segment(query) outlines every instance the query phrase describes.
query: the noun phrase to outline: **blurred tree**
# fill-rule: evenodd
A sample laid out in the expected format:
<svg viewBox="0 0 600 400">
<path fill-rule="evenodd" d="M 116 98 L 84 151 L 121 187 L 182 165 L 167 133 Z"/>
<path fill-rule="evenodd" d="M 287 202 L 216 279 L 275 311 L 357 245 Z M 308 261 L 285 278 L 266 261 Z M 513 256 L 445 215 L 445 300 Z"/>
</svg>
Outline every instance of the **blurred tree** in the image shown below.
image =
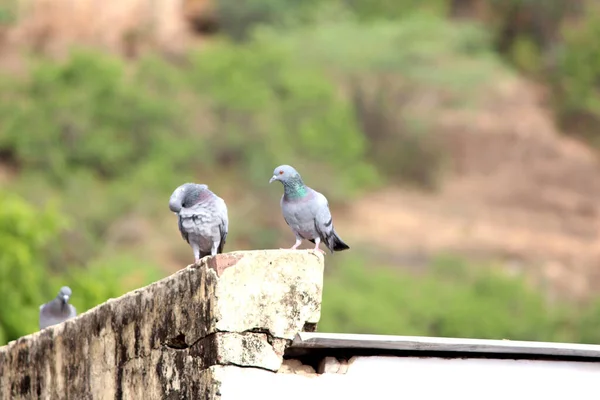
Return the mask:
<svg viewBox="0 0 600 400">
<path fill-rule="evenodd" d="M 319 68 L 298 64 L 295 49 L 285 47 L 278 41 L 252 40 L 243 45 L 225 41 L 206 49 L 192 58 L 192 67 L 187 71 L 191 87 L 203 96 L 213 118 L 213 128 L 204 133 L 209 133 L 214 163 L 226 163 L 232 160 L 238 165 L 243 165 L 243 179 L 261 186 L 265 184 L 264 173 L 284 162 L 295 165 L 305 172 L 316 164 L 320 170 L 320 177 L 328 179 L 329 191 L 332 201 L 350 193 L 356 192 L 376 182 L 377 175 L 372 165 L 365 160 L 367 142 L 357 123 L 351 102 L 341 94 L 333 81 Z M 323 174 L 323 170 L 329 170 L 330 174 Z M 336 171 L 344 172 L 333 176 Z"/>
<path fill-rule="evenodd" d="M 113 297 L 118 297 L 129 291 L 162 278 L 163 274 L 158 266 L 137 259 L 124 253 L 96 261 L 87 268 L 74 267 L 66 268 L 66 273 L 58 273 L 49 269 L 45 257 L 47 247 L 53 245 L 58 233 L 68 226 L 68 221 L 57 209 L 55 203 L 49 203 L 45 209 L 39 209 L 22 198 L 13 194 L 1 192 L 0 200 L 0 345 L 38 330 L 39 306 L 55 297 L 59 287 L 65 285 L 70 286 L 73 291 L 72 302 L 76 307 L 79 314 Z"/>
<path fill-rule="evenodd" d="M 552 83 L 555 90 L 555 104 L 559 121 L 572 132 L 580 135 L 587 139 L 597 146 L 600 146 L 600 136 L 597 131 L 600 126 L 600 43 L 598 39 L 600 35 L 600 6 L 591 3 L 584 19 L 564 25 L 564 42 L 559 48 L 556 65 L 551 74 Z"/>
<path fill-rule="evenodd" d="M 418 275 L 387 268 L 367 267 L 364 260 L 356 259 L 348 260 L 326 278 L 323 296 L 322 317 L 318 329 L 329 332 L 336 332 L 478 338 L 551 341 L 564 341 L 600 343 L 600 334 L 596 328 L 599 323 L 597 303 L 581 312 L 572 307 L 568 309 L 550 306 L 540 292 L 530 287 L 520 278 L 508 277 L 497 268 L 492 268 L 488 265 L 473 265 L 459 258 L 445 256 L 437 258 L 426 272 Z"/>
<path fill-rule="evenodd" d="M 216 0 L 216 17 L 218 22 L 219 30 L 236 41 L 244 41 L 251 37 L 252 31 L 257 27 L 262 25 L 281 26 L 285 26 L 291 24 L 304 23 L 313 19 L 320 5 L 325 2 L 321 0 L 307 0 L 301 1 L 279 0 Z"/>
<path fill-rule="evenodd" d="M 39 306 L 48 300 L 46 287 L 49 276 L 46 269 L 43 249 L 51 240 L 65 225 L 66 221 L 52 204 L 44 210 L 37 209 L 23 199 L 13 194 L 0 191 L 0 344 L 37 330 Z"/>
<path fill-rule="evenodd" d="M 2 31 L 7 27 L 13 24 L 17 21 L 18 7 L 18 0 L 0 0 L 0 40 L 4 32 Z"/>
<path fill-rule="evenodd" d="M 124 251 L 117 254 L 99 259 L 92 262 L 84 268 L 70 268 L 65 275 L 61 278 L 64 282 L 68 282 L 74 294 L 72 304 L 77 308 L 79 313 L 92 308 L 110 299 L 119 297 L 130 291 L 159 280 L 165 276 L 158 265 L 142 260 Z"/>
<path fill-rule="evenodd" d="M 414 12 L 399 21 L 361 21 L 340 14 L 318 25 L 291 30 L 261 29 L 255 33 L 255 41 L 263 48 L 281 49 L 291 55 L 294 70 L 313 68 L 328 72 L 328 77 L 352 98 L 354 115 L 366 140 L 364 154 L 388 179 L 425 188 L 435 188 L 447 164 L 442 144 L 443 138 L 437 133 L 435 113 L 444 108 L 465 107 L 476 101 L 487 83 L 501 78 L 508 70 L 493 50 L 492 38 L 479 26 L 472 24 L 453 24 L 440 17 L 427 12 Z M 337 144 L 341 143 L 341 133 L 338 138 L 329 133 L 328 137 Z"/>
<path fill-rule="evenodd" d="M 142 85 L 136 85 L 134 79 L 127 79 L 124 62 L 118 59 L 87 52 L 74 52 L 66 63 L 50 62 L 41 59 L 33 65 L 27 78 L 17 80 L 4 78 L 2 95 L 7 101 L 0 106 L 0 114 L 3 119 L 0 141 L 0 148 L 11 149 L 24 167 L 44 169 L 49 177 L 61 182 L 77 169 L 86 169 L 104 178 L 113 178 L 129 174 L 132 168 L 140 163 L 163 142 L 151 139 L 177 130 L 178 117 L 175 105 Z"/>
</svg>

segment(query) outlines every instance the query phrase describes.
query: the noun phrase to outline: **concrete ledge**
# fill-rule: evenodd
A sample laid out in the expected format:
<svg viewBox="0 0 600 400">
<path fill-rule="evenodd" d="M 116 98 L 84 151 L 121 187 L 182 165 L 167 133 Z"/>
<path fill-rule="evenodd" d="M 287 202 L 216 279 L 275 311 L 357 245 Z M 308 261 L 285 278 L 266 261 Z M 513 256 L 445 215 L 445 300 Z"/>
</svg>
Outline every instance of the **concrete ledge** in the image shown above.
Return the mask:
<svg viewBox="0 0 600 400">
<path fill-rule="evenodd" d="M 148 399 L 187 398 L 212 399 L 214 380 L 203 372 L 216 365 L 241 366 L 273 371 L 281 368 L 283 351 L 299 331 L 315 331 L 320 314 L 324 260 L 322 255 L 311 251 L 292 251 L 267 250 L 263 251 L 235 252 L 203 259 L 199 266 L 192 265 L 158 282 L 106 302 L 82 314 L 76 318 L 19 339 L 0 349 L 0 399 L 38 398 L 43 399 Z"/>
</svg>

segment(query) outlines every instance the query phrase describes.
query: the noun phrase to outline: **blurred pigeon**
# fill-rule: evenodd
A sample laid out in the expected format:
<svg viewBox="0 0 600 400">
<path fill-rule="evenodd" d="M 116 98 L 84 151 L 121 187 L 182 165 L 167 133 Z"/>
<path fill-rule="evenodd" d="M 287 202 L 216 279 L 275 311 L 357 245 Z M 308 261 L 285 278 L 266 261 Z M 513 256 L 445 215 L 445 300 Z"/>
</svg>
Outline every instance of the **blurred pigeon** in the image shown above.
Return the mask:
<svg viewBox="0 0 600 400">
<path fill-rule="evenodd" d="M 177 214 L 179 230 L 183 238 L 192 248 L 196 262 L 206 256 L 219 254 L 223 252 L 228 232 L 228 212 L 225 201 L 209 190 L 206 184 L 185 183 L 177 188 L 171 195 L 169 205 L 170 210 Z"/>
<path fill-rule="evenodd" d="M 335 232 L 332 222 L 332 218 L 326 197 L 322 194 L 306 186 L 298 172 L 292 167 L 288 165 L 281 165 L 274 170 L 274 174 L 268 183 L 279 181 L 283 184 L 284 192 L 280 202 L 284 219 L 291 228 L 296 237 L 296 242 L 290 249 L 296 249 L 301 243 L 303 238 L 315 244 L 314 250 L 323 252 L 319 247 L 320 242 L 324 243 L 331 253 L 345 250 L 350 248 Z"/>
<path fill-rule="evenodd" d="M 55 325 L 77 316 L 76 310 L 74 306 L 68 303 L 72 293 L 71 289 L 65 285 L 60 290 L 57 296 L 51 301 L 40 306 L 39 323 L 40 330 L 41 330 L 49 326 Z"/>
</svg>

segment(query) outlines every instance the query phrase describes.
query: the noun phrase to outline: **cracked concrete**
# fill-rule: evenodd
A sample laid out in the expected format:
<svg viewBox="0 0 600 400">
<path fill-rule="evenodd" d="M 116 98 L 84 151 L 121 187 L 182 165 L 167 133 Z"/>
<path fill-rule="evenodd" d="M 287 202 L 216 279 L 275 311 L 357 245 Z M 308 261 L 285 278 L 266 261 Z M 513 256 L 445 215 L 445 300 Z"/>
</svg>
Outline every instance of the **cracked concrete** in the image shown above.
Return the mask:
<svg viewBox="0 0 600 400">
<path fill-rule="evenodd" d="M 66 322 L 21 338 L 0 349 L 0 399 L 181 399 L 185 398 L 204 399 L 220 398 L 219 381 L 213 375 L 216 366 L 248 368 L 274 372 L 281 368 L 284 350 L 296 333 L 303 330 L 314 330 L 320 317 L 323 271 L 323 256 L 309 251 L 265 250 L 261 251 L 235 252 L 206 258 L 198 265 L 192 265 L 158 282 L 106 302 Z"/>
</svg>

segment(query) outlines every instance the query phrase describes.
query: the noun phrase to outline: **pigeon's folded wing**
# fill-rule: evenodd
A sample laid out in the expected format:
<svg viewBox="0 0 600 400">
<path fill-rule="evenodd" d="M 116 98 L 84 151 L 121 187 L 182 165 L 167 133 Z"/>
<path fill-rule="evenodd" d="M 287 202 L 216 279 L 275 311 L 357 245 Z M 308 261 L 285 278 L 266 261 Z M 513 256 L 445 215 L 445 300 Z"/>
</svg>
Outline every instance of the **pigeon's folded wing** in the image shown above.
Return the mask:
<svg viewBox="0 0 600 400">
<path fill-rule="evenodd" d="M 188 233 L 187 232 L 184 228 L 182 223 L 182 219 L 181 216 L 178 215 L 178 227 L 181 235 L 184 240 L 189 243 Z"/>
<path fill-rule="evenodd" d="M 328 202 L 324 195 L 320 193 L 316 192 L 316 196 L 315 200 L 317 203 L 317 208 L 315 216 L 315 227 L 320 237 L 324 238 L 329 236 L 332 230 L 332 217 L 331 213 L 329 209 Z"/>
<path fill-rule="evenodd" d="M 208 214 L 206 209 L 200 205 L 195 205 L 197 206 L 182 209 L 179 214 L 179 221 L 180 231 L 185 232 L 186 235 L 193 232 L 196 232 L 200 226 L 211 222 L 212 217 Z"/>
<path fill-rule="evenodd" d="M 228 230 L 228 210 L 226 204 L 224 200 L 220 199 L 217 212 L 219 216 L 221 222 L 219 226 L 220 236 L 220 241 L 218 251 L 218 253 L 222 253 L 227 240 Z"/>
</svg>

